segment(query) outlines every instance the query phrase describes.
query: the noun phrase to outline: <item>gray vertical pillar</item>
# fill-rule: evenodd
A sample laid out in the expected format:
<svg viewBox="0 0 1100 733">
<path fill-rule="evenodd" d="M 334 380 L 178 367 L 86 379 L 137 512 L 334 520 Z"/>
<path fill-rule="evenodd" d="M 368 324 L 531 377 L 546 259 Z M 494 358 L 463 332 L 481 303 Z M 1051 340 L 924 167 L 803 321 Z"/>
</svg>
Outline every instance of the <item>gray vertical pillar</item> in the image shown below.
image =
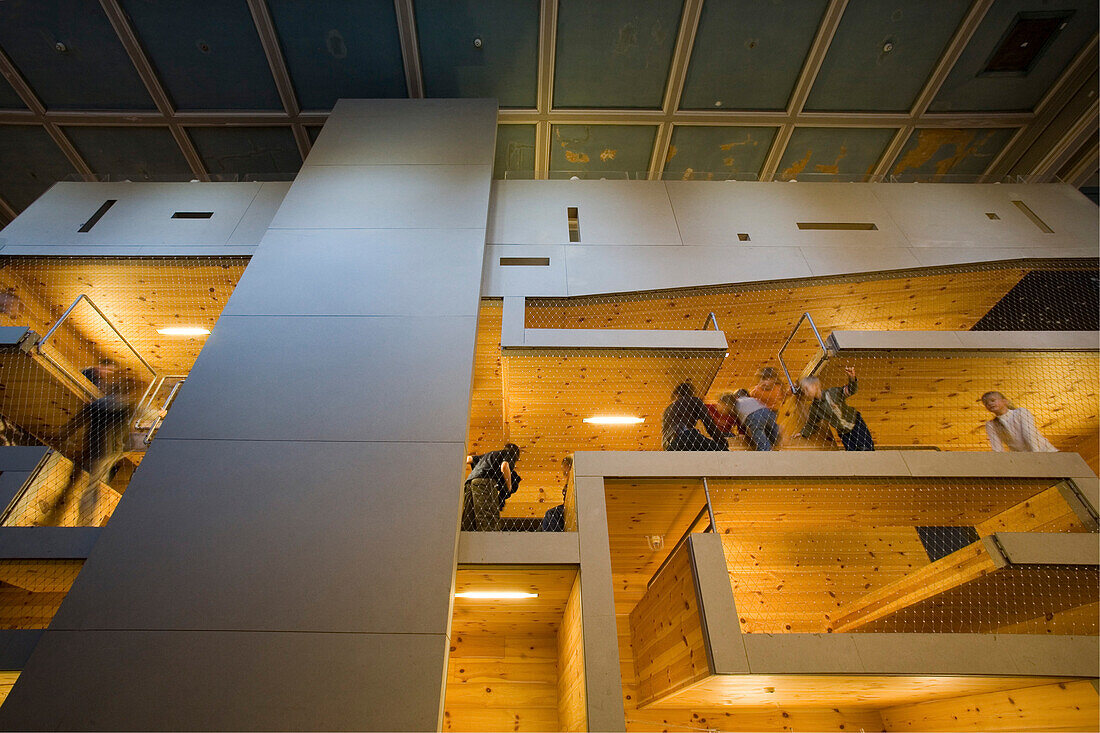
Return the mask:
<svg viewBox="0 0 1100 733">
<path fill-rule="evenodd" d="M 483 100 L 342 101 L 337 105 L 204 349 L 162 430 L 68 597 L 0 712 L 0 727 L 24 729 L 295 729 L 434 730 L 439 726 L 473 353 L 495 135 L 496 103 Z"/>
</svg>

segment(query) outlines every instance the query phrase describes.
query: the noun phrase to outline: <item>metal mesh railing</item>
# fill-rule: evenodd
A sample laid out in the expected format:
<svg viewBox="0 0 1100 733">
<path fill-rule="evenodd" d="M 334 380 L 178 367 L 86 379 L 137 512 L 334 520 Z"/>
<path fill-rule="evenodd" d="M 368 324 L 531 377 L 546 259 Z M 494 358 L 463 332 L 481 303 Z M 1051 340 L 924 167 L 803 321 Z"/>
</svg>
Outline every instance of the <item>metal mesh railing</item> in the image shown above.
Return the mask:
<svg viewBox="0 0 1100 733">
<path fill-rule="evenodd" d="M 1081 331 L 1098 330 L 1097 260 L 1017 261 L 914 271 L 572 298 L 527 298 L 523 321 L 529 335 L 523 348 L 501 348 L 504 304 L 499 300 L 482 301 L 467 451 L 479 456 L 515 444 L 520 456 L 511 465 L 520 481 L 496 494 L 502 530 L 535 530 L 550 509 L 561 504 L 568 476 L 561 463 L 575 451 L 704 450 L 1057 450 L 1078 452 L 1097 467 L 1097 349 L 997 350 L 995 337 L 978 349 L 826 352 L 808 327 L 795 328 L 808 312 L 825 340 L 833 331 Z M 618 348 L 584 346 L 592 330 L 612 335 L 645 332 L 640 339 L 623 335 Z M 714 330 L 711 313 L 725 339 L 717 350 L 695 336 Z M 790 336 L 782 357 L 800 394 L 792 394 L 777 355 Z M 554 332 L 553 346 L 530 346 L 543 328 Z"/>
<path fill-rule="evenodd" d="M 0 411 L 4 445 L 42 445 L 50 450 L 3 515 L 3 526 L 97 526 L 106 522 L 142 459 L 147 446 L 188 373 L 245 266 L 247 258 L 142 258 L 0 257 L 0 325 L 6 327 L 0 348 Z"/>
</svg>

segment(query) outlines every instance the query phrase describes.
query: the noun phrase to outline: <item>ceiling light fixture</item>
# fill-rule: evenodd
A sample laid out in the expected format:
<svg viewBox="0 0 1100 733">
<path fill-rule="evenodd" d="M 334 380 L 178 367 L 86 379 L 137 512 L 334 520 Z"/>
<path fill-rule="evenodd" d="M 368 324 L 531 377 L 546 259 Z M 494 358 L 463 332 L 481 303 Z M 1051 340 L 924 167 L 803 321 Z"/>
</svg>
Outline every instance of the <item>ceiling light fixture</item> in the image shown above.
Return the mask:
<svg viewBox="0 0 1100 733">
<path fill-rule="evenodd" d="M 181 326 L 179 327 L 167 327 L 156 330 L 158 334 L 170 336 L 195 336 L 206 335 L 210 333 L 208 329 L 200 327 L 188 326 Z"/>
<path fill-rule="evenodd" d="M 642 417 L 606 415 L 604 416 L 596 416 L 583 418 L 582 422 L 591 424 L 606 425 L 630 425 L 642 423 L 646 420 Z"/>
<path fill-rule="evenodd" d="M 454 594 L 456 598 L 479 599 L 487 600 L 516 599 L 537 598 L 539 594 L 526 592 L 512 591 L 466 591 L 464 592 L 458 592 Z"/>
</svg>

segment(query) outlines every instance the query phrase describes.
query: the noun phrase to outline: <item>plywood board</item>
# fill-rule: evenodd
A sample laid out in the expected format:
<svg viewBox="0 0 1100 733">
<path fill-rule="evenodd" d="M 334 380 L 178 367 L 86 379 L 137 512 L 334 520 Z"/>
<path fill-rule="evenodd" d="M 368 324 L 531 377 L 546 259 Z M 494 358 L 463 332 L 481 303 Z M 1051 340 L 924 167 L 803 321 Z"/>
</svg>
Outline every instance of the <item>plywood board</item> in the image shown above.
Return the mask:
<svg viewBox="0 0 1100 733">
<path fill-rule="evenodd" d="M 558 644 L 558 713 L 561 731 L 587 731 L 587 697 L 584 655 L 584 642 L 581 607 L 579 576 L 573 583 L 557 636 Z"/>
</svg>

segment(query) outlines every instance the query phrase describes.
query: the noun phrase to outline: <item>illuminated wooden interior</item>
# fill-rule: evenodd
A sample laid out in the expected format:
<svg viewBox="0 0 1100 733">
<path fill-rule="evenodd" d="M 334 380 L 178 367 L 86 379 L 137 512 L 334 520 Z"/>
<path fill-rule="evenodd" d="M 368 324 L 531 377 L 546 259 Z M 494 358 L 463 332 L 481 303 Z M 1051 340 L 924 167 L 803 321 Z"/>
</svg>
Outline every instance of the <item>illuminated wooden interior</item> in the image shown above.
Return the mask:
<svg viewBox="0 0 1100 733">
<path fill-rule="evenodd" d="M 538 594 L 537 598 L 485 600 L 455 597 L 452 617 L 450 650 L 446 686 L 443 731 L 513 730 L 518 731 L 584 730 L 583 663 L 581 647 L 577 569 L 572 566 L 459 566 L 456 575 L 455 591 L 519 591 Z"/>
<path fill-rule="evenodd" d="M 83 560 L 62 559 L 58 560 L 9 560 L 0 560 L 0 629 L 43 629 L 48 626 L 83 565 Z"/>
<path fill-rule="evenodd" d="M 729 344 L 729 354 L 711 381 L 706 400 L 713 402 L 722 393 L 753 386 L 758 368 L 778 365 L 776 354 L 804 311 L 811 313 L 823 337 L 836 330 L 969 330 L 1036 264 L 1009 264 L 662 292 L 555 299 L 526 299 L 527 328 L 700 329 L 712 311 Z M 500 343 L 502 303 L 484 299 L 480 312 L 467 448 L 478 454 L 512 440 L 524 450 L 518 469 L 525 482 L 504 509 L 504 516 L 537 517 L 561 500 L 561 460 L 576 450 L 657 450 L 660 446 L 660 414 L 669 401 L 664 385 L 692 375 L 688 365 L 676 365 L 674 357 L 652 365 L 592 356 L 501 357 Z M 1059 448 L 1081 451 L 1095 468 L 1097 421 L 1097 356 L 1057 354 L 964 357 L 947 365 L 932 359 L 904 363 L 883 357 L 856 363 L 861 390 L 851 403 L 863 412 L 880 446 L 987 450 L 983 427 L 987 414 L 977 400 L 988 388 L 1012 393 L 1035 413 Z M 783 354 L 794 377 L 816 364 L 822 353 L 809 327 L 803 324 Z M 779 421 L 787 440 L 785 448 L 838 449 L 834 441 L 798 439 L 805 408 L 789 398 L 780 411 Z M 581 423 L 583 416 L 621 413 L 636 409 L 646 422 L 632 426 L 592 426 Z M 829 385 L 836 381 L 836 364 L 827 363 L 822 373 Z M 742 439 L 732 439 L 730 449 L 748 449 Z"/>
<path fill-rule="evenodd" d="M 0 291 L 13 292 L 19 307 L 0 315 L 0 325 L 26 327 L 43 337 L 63 313 L 82 294 L 89 296 L 140 354 L 162 375 L 187 375 L 205 342 L 205 337 L 176 337 L 157 334 L 159 328 L 185 325 L 212 329 L 247 264 L 247 258 L 140 258 L 0 257 Z M 39 439 L 51 445 L 58 427 L 97 392 L 78 372 L 107 356 L 147 384 L 152 375 L 85 301 L 79 303 L 45 347 L 65 367 L 66 377 L 36 354 L 0 353 L 0 411 Z"/>
</svg>

